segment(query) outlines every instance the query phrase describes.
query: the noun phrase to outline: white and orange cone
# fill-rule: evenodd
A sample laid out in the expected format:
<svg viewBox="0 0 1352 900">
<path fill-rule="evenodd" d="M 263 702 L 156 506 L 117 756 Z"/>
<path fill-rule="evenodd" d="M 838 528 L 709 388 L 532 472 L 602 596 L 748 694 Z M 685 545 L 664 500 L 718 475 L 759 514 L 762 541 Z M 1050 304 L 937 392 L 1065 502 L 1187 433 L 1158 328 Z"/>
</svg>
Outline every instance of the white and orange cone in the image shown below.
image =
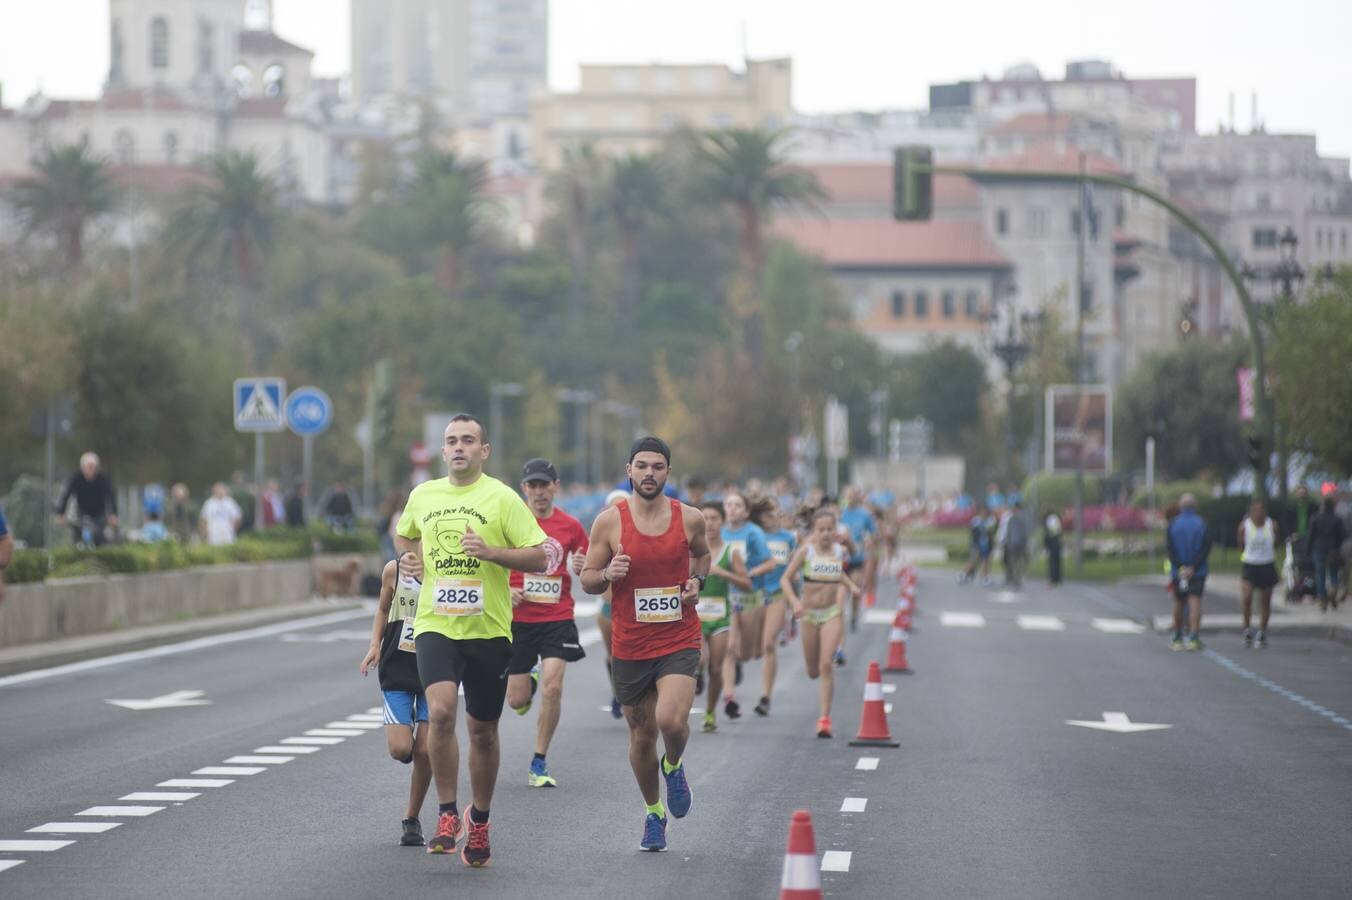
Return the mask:
<svg viewBox="0 0 1352 900">
<path fill-rule="evenodd" d="M 849 746 L 899 747 L 899 743 L 893 740 L 887 723 L 880 668 L 877 661 L 870 661 L 866 683 L 860 729 L 855 739 L 849 742 Z"/>
<path fill-rule="evenodd" d="M 792 817 L 782 871 L 780 900 L 821 900 L 822 894 L 820 881 L 819 862 L 816 854 L 811 814 L 806 810 L 796 810 Z"/>
</svg>

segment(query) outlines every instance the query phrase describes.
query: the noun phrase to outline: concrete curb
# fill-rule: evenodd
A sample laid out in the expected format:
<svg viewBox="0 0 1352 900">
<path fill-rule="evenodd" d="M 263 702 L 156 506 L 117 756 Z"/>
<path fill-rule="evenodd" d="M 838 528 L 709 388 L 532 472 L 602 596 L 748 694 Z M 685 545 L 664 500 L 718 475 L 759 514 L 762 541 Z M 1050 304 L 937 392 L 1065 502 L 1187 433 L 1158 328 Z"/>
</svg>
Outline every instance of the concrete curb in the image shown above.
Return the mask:
<svg viewBox="0 0 1352 900">
<path fill-rule="evenodd" d="M 205 616 L 171 624 L 139 627 L 0 649 L 0 676 L 49 667 L 244 629 L 361 608 L 363 598 L 315 598 L 304 603 L 266 606 L 238 612 Z"/>
</svg>

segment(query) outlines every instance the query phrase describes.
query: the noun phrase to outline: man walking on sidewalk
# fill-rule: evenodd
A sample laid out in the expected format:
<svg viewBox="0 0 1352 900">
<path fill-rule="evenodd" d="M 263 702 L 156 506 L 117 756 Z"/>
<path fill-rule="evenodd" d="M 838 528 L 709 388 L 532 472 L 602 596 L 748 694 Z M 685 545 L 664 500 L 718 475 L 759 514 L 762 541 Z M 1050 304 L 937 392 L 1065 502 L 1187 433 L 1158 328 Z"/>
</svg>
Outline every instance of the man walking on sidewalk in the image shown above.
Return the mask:
<svg viewBox="0 0 1352 900">
<path fill-rule="evenodd" d="M 1197 514 L 1195 497 L 1191 493 L 1183 495 L 1180 501 L 1181 512 L 1168 527 L 1166 538 L 1170 564 L 1172 593 L 1174 598 L 1172 649 L 1195 651 L 1204 649 L 1200 639 L 1201 604 L 1208 570 L 1207 562 L 1211 544 L 1205 521 Z M 1183 610 L 1186 603 L 1188 613 L 1187 617 L 1188 635 L 1185 643 Z"/>
<path fill-rule="evenodd" d="M 1267 516 L 1264 504 L 1256 499 L 1251 505 L 1249 516 L 1240 524 L 1238 536 L 1242 562 L 1241 595 L 1243 626 L 1243 642 L 1245 646 L 1267 647 L 1266 633 L 1270 616 L 1272 591 L 1278 580 L 1275 564 L 1275 553 L 1279 538 L 1275 522 Z M 1259 592 L 1260 626 L 1256 635 L 1251 628 L 1252 596 L 1255 590 Z"/>
</svg>

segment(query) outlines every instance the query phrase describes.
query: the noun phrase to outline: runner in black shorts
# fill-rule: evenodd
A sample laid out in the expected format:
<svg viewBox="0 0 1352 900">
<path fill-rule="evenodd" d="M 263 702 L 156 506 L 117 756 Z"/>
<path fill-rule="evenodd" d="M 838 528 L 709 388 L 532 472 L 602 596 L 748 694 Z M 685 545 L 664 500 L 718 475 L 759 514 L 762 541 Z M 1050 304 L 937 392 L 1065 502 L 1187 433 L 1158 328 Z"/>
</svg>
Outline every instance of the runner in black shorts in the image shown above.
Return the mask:
<svg viewBox="0 0 1352 900">
<path fill-rule="evenodd" d="M 588 547 L 587 534 L 577 519 L 555 507 L 554 500 L 560 486 L 556 468 L 546 459 L 532 459 L 524 465 L 521 486 L 530 508 L 551 543 L 556 546 L 557 567 L 547 572 L 528 574 L 513 571 L 510 577 L 513 612 L 513 641 L 507 701 L 520 716 L 530 711 L 537 685 L 541 693 L 535 749 L 527 780 L 531 787 L 557 787 L 557 781 L 547 770 L 546 755 L 560 717 L 565 664 L 585 658 L 574 617 L 572 578 L 579 572 Z"/>
<path fill-rule="evenodd" d="M 481 423 L 471 415 L 456 415 L 445 430 L 442 452 L 449 477 L 426 482 L 413 489 L 397 527 L 400 573 L 421 580 L 414 631 L 418 670 L 428 704 L 430 760 L 440 805 L 437 833 L 428 843 L 428 853 L 453 853 L 463 829 L 457 805 L 459 751 L 455 729 L 459 690 L 462 686 L 470 744 L 469 765 L 473 804 L 466 815 L 468 838 L 460 856 L 466 865 L 483 866 L 489 862 L 489 812 L 499 764 L 498 722 L 505 697 L 511 650 L 512 610 L 507 571 L 554 571 L 561 561 L 556 544 L 550 544 L 531 513 L 513 489 L 481 471 L 491 451 Z"/>
</svg>

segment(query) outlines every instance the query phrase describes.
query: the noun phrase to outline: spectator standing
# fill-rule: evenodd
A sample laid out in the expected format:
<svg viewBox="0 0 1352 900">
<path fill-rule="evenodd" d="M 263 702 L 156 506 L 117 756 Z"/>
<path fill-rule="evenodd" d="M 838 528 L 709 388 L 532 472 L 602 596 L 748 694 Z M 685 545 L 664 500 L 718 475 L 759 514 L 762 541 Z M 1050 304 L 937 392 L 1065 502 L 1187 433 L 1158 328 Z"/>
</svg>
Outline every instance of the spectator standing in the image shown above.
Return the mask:
<svg viewBox="0 0 1352 900">
<path fill-rule="evenodd" d="M 1335 499 L 1326 497 L 1322 509 L 1311 518 L 1309 526 L 1309 548 L 1314 566 L 1317 592 L 1322 609 L 1326 610 L 1331 602 L 1336 609 L 1338 600 L 1342 547 L 1346 534 L 1342 520 L 1336 513 Z"/>
<path fill-rule="evenodd" d="M 1195 651 L 1204 649 L 1200 639 L 1201 604 L 1208 570 L 1207 562 L 1212 543 L 1205 523 L 1196 510 L 1196 498 L 1189 493 L 1180 498 L 1180 513 L 1170 524 L 1166 534 L 1171 576 L 1171 587 L 1174 600 L 1172 649 Z M 1183 608 L 1186 603 L 1187 609 L 1188 640 L 1184 640 L 1184 625 Z"/>
<path fill-rule="evenodd" d="M 1023 511 L 1021 500 L 1016 500 L 1008 511 L 1008 515 L 1004 522 L 1003 557 L 1007 585 L 1017 589 L 1021 588 L 1023 576 L 1027 563 L 1031 533 L 1031 526 L 1027 516 Z"/>
<path fill-rule="evenodd" d="M 148 512 L 146 524 L 140 529 L 139 538 L 141 542 L 148 543 L 160 542 L 168 539 L 169 534 L 162 520 L 161 512 L 156 511 Z"/>
<path fill-rule="evenodd" d="M 176 483 L 171 487 L 166 522 L 167 529 L 180 543 L 185 544 L 190 542 L 195 532 L 195 518 L 192 512 L 188 487 L 182 483 Z"/>
<path fill-rule="evenodd" d="M 267 479 L 261 498 L 261 515 L 259 519 L 262 528 L 284 525 L 286 520 L 285 503 L 278 481 L 274 479 Z"/>
<path fill-rule="evenodd" d="M 345 484 L 342 480 L 338 480 L 334 484 L 324 505 L 324 515 L 331 528 L 336 531 L 347 531 L 351 529 L 354 517 L 354 506 L 350 495 Z"/>
<path fill-rule="evenodd" d="M 70 478 L 56 506 L 57 518 L 62 525 L 67 525 L 66 511 L 71 497 L 75 497 L 77 521 L 70 523 L 76 543 L 83 541 L 83 524 L 88 519 L 91 529 L 93 542 L 96 546 L 106 544 L 106 528 L 118 524 L 116 500 L 110 477 L 102 470 L 99 458 L 94 452 L 85 452 L 80 459 L 79 468 Z"/>
<path fill-rule="evenodd" d="M 305 498 L 309 488 L 304 481 L 298 480 L 294 483 L 293 488 L 284 501 L 285 523 L 288 527 L 301 528 L 305 527 Z"/>
<path fill-rule="evenodd" d="M 204 503 L 201 513 L 201 521 L 205 540 L 210 546 L 222 546 L 234 544 L 237 534 L 243 522 L 243 511 L 231 495 L 224 482 L 217 482 L 213 487 L 211 497 Z"/>
<path fill-rule="evenodd" d="M 5 573 L 11 562 L 14 546 L 14 542 L 7 525 L 3 510 L 0 510 L 0 602 L 3 602 L 5 591 Z"/>
<path fill-rule="evenodd" d="M 1063 524 L 1059 515 L 1053 510 L 1048 510 L 1043 517 L 1043 542 L 1047 553 L 1048 565 L 1048 579 L 1050 587 L 1058 587 L 1062 581 L 1062 542 Z"/>
</svg>

